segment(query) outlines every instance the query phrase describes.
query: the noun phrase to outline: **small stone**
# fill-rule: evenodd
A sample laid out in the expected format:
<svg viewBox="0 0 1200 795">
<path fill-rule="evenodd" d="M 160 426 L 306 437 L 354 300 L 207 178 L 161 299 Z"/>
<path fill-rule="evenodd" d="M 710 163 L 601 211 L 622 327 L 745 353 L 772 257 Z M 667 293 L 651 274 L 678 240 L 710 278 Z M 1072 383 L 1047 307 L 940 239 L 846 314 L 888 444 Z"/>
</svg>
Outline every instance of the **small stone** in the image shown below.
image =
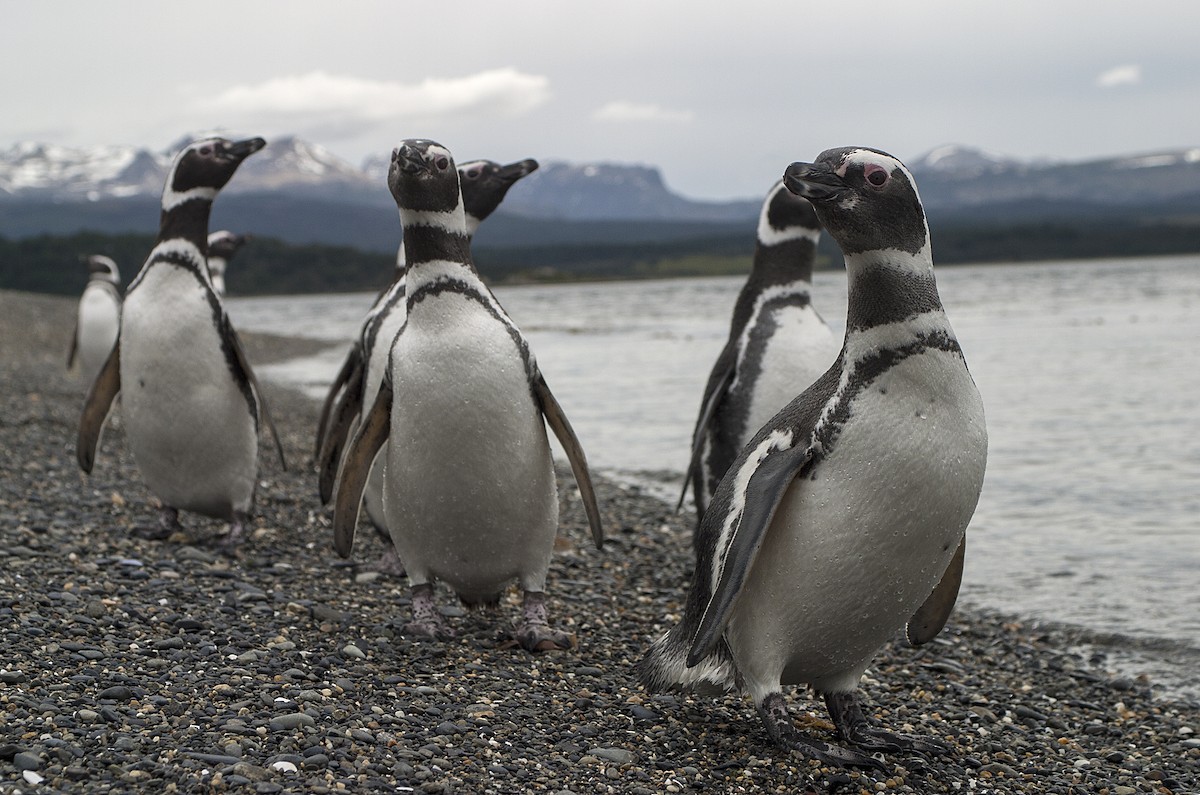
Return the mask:
<svg viewBox="0 0 1200 795">
<path fill-rule="evenodd" d="M 80 709 L 75 714 L 76 719 L 82 723 L 95 723 L 100 717 L 98 712 L 88 709 Z"/>
<path fill-rule="evenodd" d="M 315 726 L 315 720 L 310 716 L 301 712 L 277 716 L 270 719 L 270 725 L 272 729 L 277 731 L 284 730 L 293 730 L 297 728 Z"/>
<path fill-rule="evenodd" d="M 17 770 L 23 771 L 30 770 L 35 770 L 41 767 L 41 760 L 38 754 L 31 752 L 21 752 L 14 755 L 13 760 L 13 764 Z"/>
<path fill-rule="evenodd" d="M 612 747 L 597 747 L 589 750 L 589 755 L 601 759 L 607 760 L 615 763 L 619 765 L 626 765 L 630 764 L 634 761 L 635 755 L 630 751 L 625 749 Z"/>
<path fill-rule="evenodd" d="M 33 770 L 27 769 L 22 772 L 23 779 L 28 783 L 32 785 L 38 785 L 44 781 L 44 777 L 35 771 Z"/>
<path fill-rule="evenodd" d="M 290 761 L 278 761 L 271 764 L 271 769 L 284 773 L 294 773 L 298 772 L 298 768 L 296 764 Z"/>
<path fill-rule="evenodd" d="M 1133 787 L 1125 785 L 1116 785 L 1112 791 L 1113 795 L 1135 795 L 1137 789 Z"/>
<path fill-rule="evenodd" d="M 132 689 L 123 685 L 117 685 L 105 689 L 96 695 L 98 699 L 109 699 L 121 701 L 126 701 L 131 699 L 134 695 Z"/>
<path fill-rule="evenodd" d="M 345 657 L 353 659 L 365 659 L 366 657 L 365 653 L 357 646 L 352 643 L 343 647 L 342 653 Z"/>
<path fill-rule="evenodd" d="M 436 726 L 435 733 L 439 735 L 452 735 L 461 734 L 462 730 L 458 726 L 453 723 L 448 721 L 444 721 Z"/>
</svg>

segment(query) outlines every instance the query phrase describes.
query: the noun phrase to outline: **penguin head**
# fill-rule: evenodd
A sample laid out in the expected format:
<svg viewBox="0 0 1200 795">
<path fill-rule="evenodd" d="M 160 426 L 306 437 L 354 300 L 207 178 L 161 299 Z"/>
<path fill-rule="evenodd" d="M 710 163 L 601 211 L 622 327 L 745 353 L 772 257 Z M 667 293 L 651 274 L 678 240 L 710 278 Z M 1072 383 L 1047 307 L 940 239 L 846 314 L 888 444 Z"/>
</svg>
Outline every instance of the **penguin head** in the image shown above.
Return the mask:
<svg viewBox="0 0 1200 795">
<path fill-rule="evenodd" d="M 790 191 L 809 200 L 822 224 L 837 241 L 845 254 L 851 255 L 866 251 L 893 249 L 916 255 L 928 245 L 929 234 L 925 216 L 913 177 L 901 161 L 879 150 L 852 147 L 827 150 L 820 154 L 814 163 L 793 162 L 785 171 L 783 181 Z"/>
<path fill-rule="evenodd" d="M 249 239 L 249 236 L 236 234 L 226 230 L 210 233 L 207 240 L 209 257 L 227 260 L 231 259 L 245 242 Z"/>
<path fill-rule="evenodd" d="M 820 232 L 821 224 L 811 203 L 806 199 L 794 193 L 780 180 L 772 187 L 764 201 L 759 221 L 758 234 L 759 241 L 767 245 L 800 237 L 814 239 Z"/>
<path fill-rule="evenodd" d="M 477 223 L 487 218 L 501 203 L 508 191 L 516 182 L 534 172 L 539 166 L 536 160 L 527 159 L 504 166 L 489 160 L 477 160 L 461 164 L 458 168 L 465 213 Z"/>
<path fill-rule="evenodd" d="M 220 189 L 226 185 L 243 160 L 267 144 L 261 137 L 234 142 L 217 137 L 192 142 L 176 155 L 167 179 L 163 199 L 163 208 L 168 209 L 193 198 L 212 200 Z"/>
<path fill-rule="evenodd" d="M 388 186 L 398 206 L 403 210 L 422 212 L 447 213 L 456 210 L 461 204 L 459 176 L 452 156 L 448 149 L 433 141 L 422 139 L 407 139 L 393 150 L 388 176 Z"/>
<path fill-rule="evenodd" d="M 87 257 L 84 263 L 88 269 L 90 280 L 107 281 L 115 285 L 120 285 L 120 277 L 116 263 L 109 257 L 102 255 L 92 255 Z"/>
</svg>

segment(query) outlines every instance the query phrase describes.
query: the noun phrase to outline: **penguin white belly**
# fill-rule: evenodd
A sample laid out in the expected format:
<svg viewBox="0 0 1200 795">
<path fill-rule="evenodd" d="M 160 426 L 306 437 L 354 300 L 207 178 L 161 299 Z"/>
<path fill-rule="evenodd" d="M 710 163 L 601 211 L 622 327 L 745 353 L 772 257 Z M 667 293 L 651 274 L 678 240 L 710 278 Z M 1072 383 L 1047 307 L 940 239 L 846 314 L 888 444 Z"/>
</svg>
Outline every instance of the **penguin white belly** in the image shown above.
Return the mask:
<svg viewBox="0 0 1200 795">
<path fill-rule="evenodd" d="M 853 688 L 879 648 L 903 626 L 933 589 L 949 563 L 973 513 L 983 481 L 987 444 L 982 401 L 960 359 L 937 350 L 908 358 L 882 375 L 853 401 L 851 414 L 828 455 L 816 465 L 816 479 L 797 479 L 786 493 L 728 623 L 727 638 L 738 666 L 756 699 L 781 684 L 809 683 L 822 692 L 844 692 Z"/>
<path fill-rule="evenodd" d="M 111 352 L 117 340 L 120 327 L 120 305 L 108 288 L 98 285 L 89 285 L 83 292 L 78 310 L 77 337 L 77 355 L 79 359 L 81 376 L 88 384 L 93 381 Z"/>
<path fill-rule="evenodd" d="M 761 355 L 761 367 L 754 383 L 746 387 L 750 392 L 750 406 L 745 427 L 737 447 L 744 447 L 763 425 L 825 372 L 834 362 L 840 350 L 840 343 L 829 328 L 811 307 L 801 308 L 790 306 L 775 311 L 773 317 L 776 328 Z"/>
<path fill-rule="evenodd" d="M 252 504 L 256 475 L 257 441 L 255 419 L 246 398 L 227 363 L 212 308 L 201 284 L 190 273 L 178 268 L 160 265 L 149 269 L 139 287 L 127 296 L 121 338 L 121 362 L 122 405 L 131 452 L 148 487 L 165 505 L 228 520 L 234 511 L 248 512 Z"/>
<path fill-rule="evenodd" d="M 392 359 L 393 409 L 386 458 L 384 503 L 389 531 L 414 585 L 436 578 L 448 583 L 466 602 L 492 601 L 515 576 L 526 590 L 543 591 L 557 525 L 558 504 L 552 460 L 543 419 L 533 399 L 523 361 L 508 329 L 471 299 L 447 293 L 421 303 L 397 342 Z"/>
<path fill-rule="evenodd" d="M 368 361 L 364 378 L 363 413 L 369 412 L 374 403 L 386 370 L 393 340 L 406 319 L 406 304 L 402 300 L 389 307 L 380 323 Z M 378 455 L 373 465 L 364 489 L 363 507 L 371 522 L 378 528 L 386 527 L 386 518 L 383 502 L 384 476 L 384 455 Z"/>
</svg>

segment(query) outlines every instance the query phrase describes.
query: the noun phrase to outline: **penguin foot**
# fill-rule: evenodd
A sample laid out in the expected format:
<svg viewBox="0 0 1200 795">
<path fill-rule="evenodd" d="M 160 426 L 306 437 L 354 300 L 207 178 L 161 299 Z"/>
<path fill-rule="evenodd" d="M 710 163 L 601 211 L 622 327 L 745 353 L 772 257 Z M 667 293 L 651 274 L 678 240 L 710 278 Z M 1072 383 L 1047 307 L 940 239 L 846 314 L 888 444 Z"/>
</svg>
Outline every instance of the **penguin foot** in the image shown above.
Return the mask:
<svg viewBox="0 0 1200 795">
<path fill-rule="evenodd" d="M 405 634 L 446 641 L 452 639 L 457 635 L 447 624 L 437 607 L 433 597 L 433 586 L 431 582 L 412 586 L 411 592 L 413 620 L 403 626 Z"/>
<path fill-rule="evenodd" d="M 888 769 L 881 761 L 864 753 L 806 736 L 795 728 L 782 693 L 776 692 L 768 695 L 757 707 L 759 713 L 773 742 L 780 747 L 794 751 L 807 758 L 813 759 L 825 765 L 862 767 L 884 771 Z"/>
<path fill-rule="evenodd" d="M 245 513 L 235 512 L 231 521 L 229 533 L 219 540 L 217 547 L 222 554 L 229 557 L 238 557 L 239 549 L 247 534 L 247 525 L 250 519 Z"/>
<path fill-rule="evenodd" d="M 161 506 L 159 510 L 159 521 L 157 525 L 136 527 L 134 532 L 138 537 L 149 540 L 168 540 L 174 533 L 183 533 L 183 528 L 178 519 L 178 509 L 167 506 Z"/>
<path fill-rule="evenodd" d="M 382 555 L 375 562 L 362 567 L 363 571 L 372 572 L 402 578 L 406 576 L 406 569 L 389 537 Z"/>
<path fill-rule="evenodd" d="M 515 639 L 520 646 L 529 651 L 565 650 L 574 647 L 574 639 L 570 634 L 553 628 L 548 623 L 544 592 L 525 591 L 523 605 L 523 621 L 514 634 Z"/>
<path fill-rule="evenodd" d="M 915 753 L 925 756 L 940 756 L 948 754 L 951 750 L 950 746 L 932 738 L 893 733 L 871 725 L 864 715 L 853 692 L 824 694 L 827 707 L 840 737 L 855 746 L 868 751 L 890 753 Z"/>
</svg>

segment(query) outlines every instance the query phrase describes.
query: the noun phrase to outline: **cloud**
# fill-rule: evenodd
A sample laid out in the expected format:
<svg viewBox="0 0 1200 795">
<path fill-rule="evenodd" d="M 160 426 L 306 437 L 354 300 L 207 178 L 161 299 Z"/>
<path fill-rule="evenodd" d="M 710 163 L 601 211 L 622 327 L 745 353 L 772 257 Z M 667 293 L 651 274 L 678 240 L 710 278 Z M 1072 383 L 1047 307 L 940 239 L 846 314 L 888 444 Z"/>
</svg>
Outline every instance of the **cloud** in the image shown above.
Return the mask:
<svg viewBox="0 0 1200 795">
<path fill-rule="evenodd" d="M 613 101 L 599 108 L 591 114 L 593 119 L 601 121 L 624 122 L 655 122 L 686 123 L 692 121 L 694 115 L 692 111 L 668 109 L 656 104 L 646 103 L 636 103 L 624 101 Z"/>
<path fill-rule="evenodd" d="M 1114 67 L 1103 72 L 1097 76 L 1095 83 L 1100 88 L 1105 89 L 1129 85 L 1136 85 L 1141 83 L 1142 77 L 1140 65 L 1131 65 L 1133 64 Z"/>
<path fill-rule="evenodd" d="M 455 78 L 427 78 L 417 83 L 374 80 L 316 71 L 307 74 L 274 78 L 255 84 L 237 85 L 194 103 L 191 110 L 214 117 L 261 121 L 271 119 L 290 122 L 330 123 L 334 117 L 339 127 L 396 120 L 426 120 L 463 115 L 511 116 L 524 114 L 543 104 L 550 97 L 547 77 L 522 73 L 512 68 L 501 68 Z"/>
</svg>

